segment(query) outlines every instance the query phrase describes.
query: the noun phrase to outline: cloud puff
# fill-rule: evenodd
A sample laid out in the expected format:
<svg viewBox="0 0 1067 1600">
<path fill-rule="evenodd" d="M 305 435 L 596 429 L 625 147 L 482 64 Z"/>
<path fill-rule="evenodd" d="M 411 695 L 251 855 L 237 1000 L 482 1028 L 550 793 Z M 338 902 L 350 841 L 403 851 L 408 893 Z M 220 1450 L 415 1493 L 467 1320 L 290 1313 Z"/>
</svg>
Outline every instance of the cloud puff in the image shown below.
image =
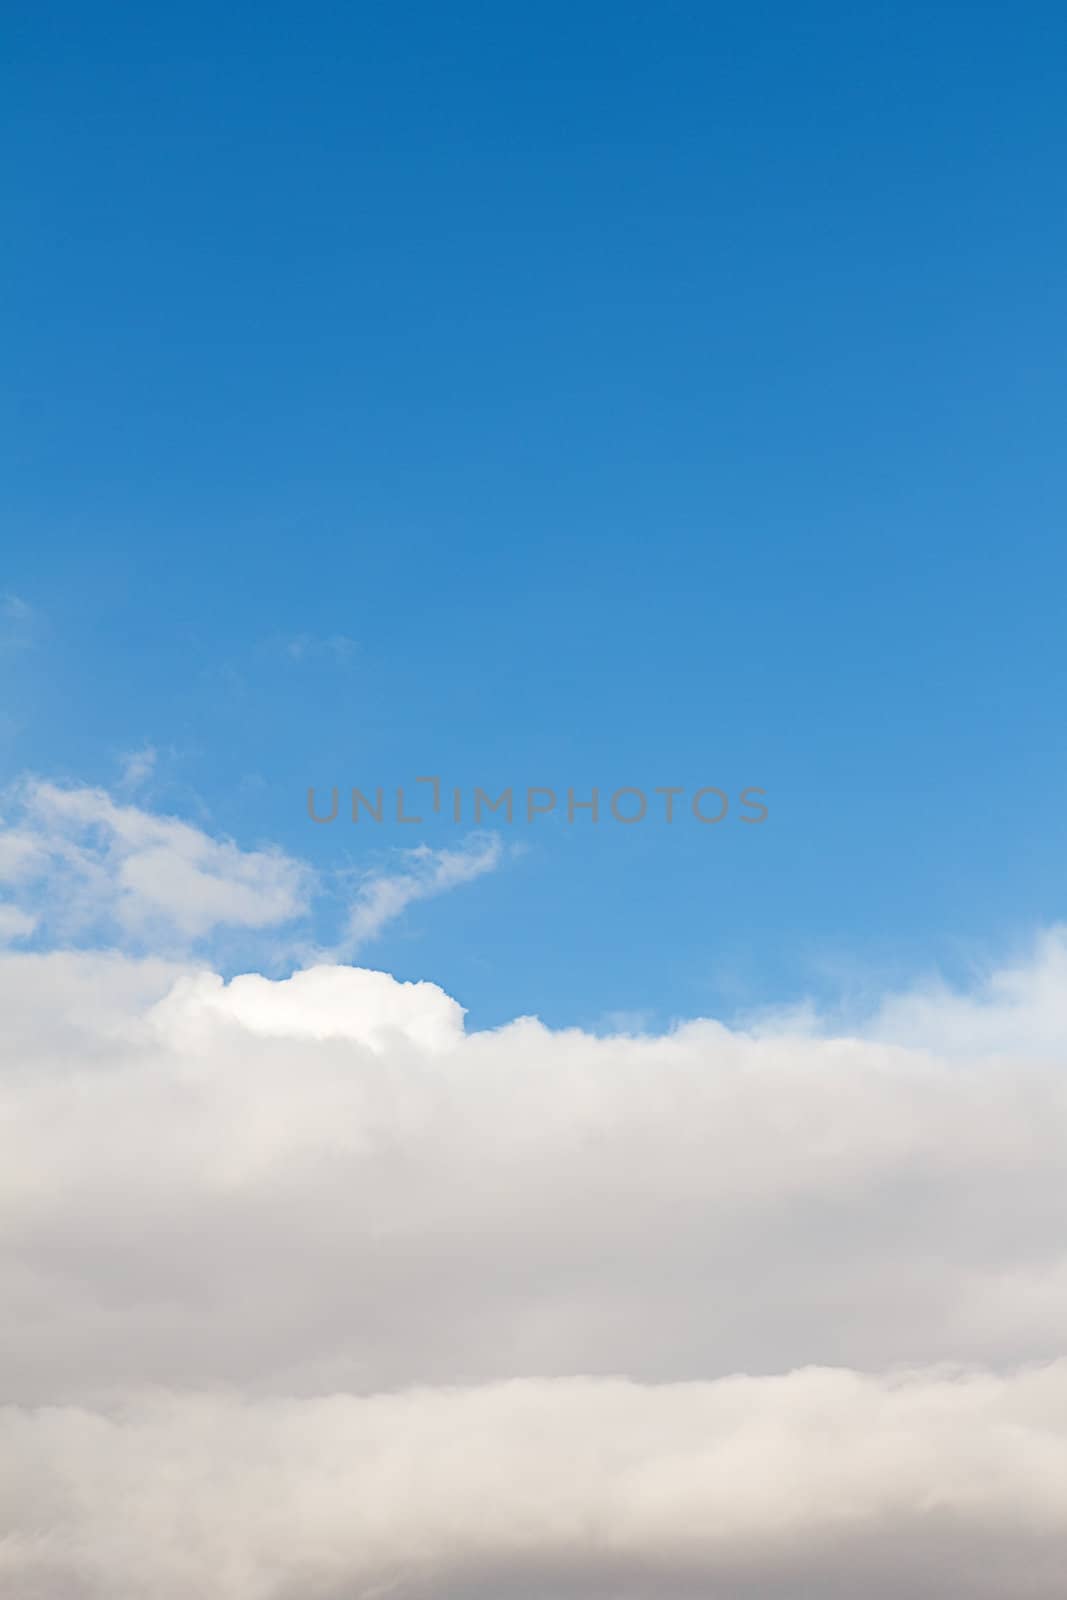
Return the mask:
<svg viewBox="0 0 1067 1600">
<path fill-rule="evenodd" d="M 157 816 L 132 805 L 119 805 L 102 789 L 28 781 L 14 794 L 15 820 L 0 835 L 0 880 L 14 899 L 64 937 L 102 931 L 144 941 L 173 935 L 193 941 L 221 926 L 261 929 L 289 921 L 306 910 L 313 880 L 308 868 L 277 849 L 246 851 L 177 819 Z"/>
<path fill-rule="evenodd" d="M 222 1018 L 253 1035 L 298 1040 L 348 1040 L 379 1054 L 386 1053 L 391 1041 L 407 1040 L 433 1052 L 456 1046 L 463 1034 L 463 1009 L 432 982 L 400 983 L 384 972 L 337 966 L 321 966 L 297 972 L 287 980 L 273 981 L 256 974 L 241 975 L 226 983 L 212 972 L 201 972 L 181 980 L 156 1010 L 155 1019 L 172 1036 L 189 1038 L 193 1029 L 200 1039 L 210 1041 L 210 1031 Z"/>
<path fill-rule="evenodd" d="M 338 1600 L 389 1594 L 412 1600 L 660 1600 L 791 1600 L 794 1595 L 1059 1600 L 1067 1551 L 1067 1248 L 1062 1227 L 1067 1091 L 1058 1029 L 1067 938 L 1052 933 L 1030 961 L 968 996 L 929 992 L 888 1001 L 859 1033 L 735 1032 L 708 1020 L 642 1038 L 551 1031 L 532 1019 L 467 1034 L 459 1006 L 435 986 L 329 965 L 278 981 L 116 956 L 61 953 L 0 956 L 0 1353 L 9 1405 L 0 1428 L 0 1590 L 45 1600 L 96 1599 Z"/>
</svg>

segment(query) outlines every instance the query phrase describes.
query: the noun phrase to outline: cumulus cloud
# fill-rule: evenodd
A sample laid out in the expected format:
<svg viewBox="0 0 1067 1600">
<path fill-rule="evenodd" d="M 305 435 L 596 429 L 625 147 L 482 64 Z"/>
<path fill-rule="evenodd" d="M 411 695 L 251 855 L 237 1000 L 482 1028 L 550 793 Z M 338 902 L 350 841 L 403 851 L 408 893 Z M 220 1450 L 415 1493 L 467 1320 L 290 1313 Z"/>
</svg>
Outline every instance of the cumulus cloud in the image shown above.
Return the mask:
<svg viewBox="0 0 1067 1600">
<path fill-rule="evenodd" d="M 313 879 L 307 867 L 276 849 L 247 851 L 226 840 L 216 840 L 186 822 L 115 802 L 103 789 L 66 787 L 35 779 L 19 786 L 12 797 L 15 816 L 0 836 L 0 880 L 23 912 L 36 912 L 60 937 L 103 931 L 147 941 L 173 935 L 186 940 L 199 939 L 218 927 L 266 928 L 293 919 L 305 911 Z"/>
<path fill-rule="evenodd" d="M 864 1029 L 744 1032 L 697 1020 L 662 1036 L 551 1031 L 530 1017 L 489 1032 L 467 1032 L 459 1005 L 434 985 L 331 964 L 278 981 L 153 960 L 68 952 L 0 955 L 0 1358 L 9 1405 L 0 1424 L 0 1592 L 46 1599 L 346 1600 L 389 1594 L 409 1600 L 708 1600 L 854 1599 L 1058 1600 L 1067 1553 L 1067 1249 L 1062 1226 L 1067 1110 L 1061 1019 L 1067 936 L 1052 932 L 1023 963 L 967 996 L 929 990 L 885 1001 Z"/>
<path fill-rule="evenodd" d="M 188 1038 L 192 1029 L 202 1037 L 221 1019 L 227 1019 L 252 1035 L 300 1040 L 348 1039 L 382 1055 L 393 1040 L 406 1039 L 432 1051 L 453 1048 L 462 1038 L 464 1009 L 431 982 L 399 982 L 383 972 L 348 967 L 321 966 L 293 973 L 287 980 L 273 981 L 256 974 L 243 974 L 226 983 L 214 973 L 199 972 L 180 981 L 156 1010 L 155 1019 L 176 1036 Z"/>
</svg>

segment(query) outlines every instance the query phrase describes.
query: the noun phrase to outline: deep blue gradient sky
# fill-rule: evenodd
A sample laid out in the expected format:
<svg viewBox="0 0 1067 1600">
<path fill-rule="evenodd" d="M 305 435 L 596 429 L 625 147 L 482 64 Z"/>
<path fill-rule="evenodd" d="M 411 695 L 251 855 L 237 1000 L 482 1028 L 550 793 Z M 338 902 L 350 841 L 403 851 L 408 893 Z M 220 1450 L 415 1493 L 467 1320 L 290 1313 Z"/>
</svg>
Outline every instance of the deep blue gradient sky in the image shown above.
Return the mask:
<svg viewBox="0 0 1067 1600">
<path fill-rule="evenodd" d="M 12 7 L 5 29 L 6 232 L 3 588 L 39 614 L 33 645 L 3 657 L 2 771 L 112 784 L 122 753 L 147 742 L 161 751 L 150 802 L 250 844 L 271 840 L 327 869 L 416 842 L 412 829 L 313 829 L 303 813 L 307 784 L 399 784 L 427 771 L 459 784 L 765 786 L 768 825 L 514 828 L 525 849 L 489 878 L 410 910 L 366 960 L 446 985 L 483 1024 L 526 1011 L 586 1025 L 613 1011 L 718 1015 L 997 952 L 1065 911 L 1065 460 L 1067 12 L 1055 5 L 459 6 Z M 418 835 L 439 846 L 464 834 L 442 819 Z"/>
</svg>

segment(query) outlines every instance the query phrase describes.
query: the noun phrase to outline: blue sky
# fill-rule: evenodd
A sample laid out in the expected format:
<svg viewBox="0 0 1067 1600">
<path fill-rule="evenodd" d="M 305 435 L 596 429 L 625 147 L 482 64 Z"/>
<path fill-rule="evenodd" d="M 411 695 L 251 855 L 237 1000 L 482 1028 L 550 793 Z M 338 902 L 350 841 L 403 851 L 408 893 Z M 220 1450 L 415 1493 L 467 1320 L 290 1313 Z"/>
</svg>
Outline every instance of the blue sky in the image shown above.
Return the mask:
<svg viewBox="0 0 1067 1600">
<path fill-rule="evenodd" d="M 761 6 L 350 7 L 12 10 L 4 75 L 10 253 L 5 300 L 3 634 L 2 772 L 115 787 L 129 751 L 158 751 L 138 802 L 254 848 L 270 841 L 325 873 L 387 866 L 396 847 L 457 845 L 467 832 L 441 817 L 421 828 L 312 828 L 303 809 L 308 783 L 396 787 L 430 771 L 452 785 L 765 787 L 767 825 L 515 826 L 497 870 L 398 916 L 361 960 L 443 984 L 483 1025 L 534 1010 L 556 1025 L 636 1012 L 658 1021 L 849 991 L 938 965 L 951 973 L 1063 916 L 1065 613 L 1063 409 L 1067 20 L 1055 6 Z"/>
</svg>

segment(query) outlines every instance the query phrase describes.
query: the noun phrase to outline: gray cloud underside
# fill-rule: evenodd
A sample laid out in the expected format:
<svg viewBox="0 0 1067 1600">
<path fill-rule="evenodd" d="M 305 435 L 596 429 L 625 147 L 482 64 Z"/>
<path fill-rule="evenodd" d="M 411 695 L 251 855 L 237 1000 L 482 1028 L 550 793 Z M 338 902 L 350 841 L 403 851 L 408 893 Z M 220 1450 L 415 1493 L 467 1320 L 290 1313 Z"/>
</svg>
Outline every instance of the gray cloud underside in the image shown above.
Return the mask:
<svg viewBox="0 0 1067 1600">
<path fill-rule="evenodd" d="M 1067 1558 L 1067 1239 L 1062 1226 L 1067 1146 L 1067 946 L 1052 934 L 1029 961 L 968 997 L 933 990 L 890 1000 L 856 1037 L 766 1025 L 759 1035 L 696 1022 L 662 1037 L 600 1039 L 523 1020 L 489 1033 L 466 1033 L 460 1008 L 432 984 L 399 984 L 384 974 L 327 965 L 281 983 L 111 955 L 8 956 L 0 959 L 0 1363 L 8 1405 L 0 1422 L 0 1593 L 24 1600 L 372 1600 L 511 1600 L 899 1600 L 1059 1600 Z"/>
</svg>

